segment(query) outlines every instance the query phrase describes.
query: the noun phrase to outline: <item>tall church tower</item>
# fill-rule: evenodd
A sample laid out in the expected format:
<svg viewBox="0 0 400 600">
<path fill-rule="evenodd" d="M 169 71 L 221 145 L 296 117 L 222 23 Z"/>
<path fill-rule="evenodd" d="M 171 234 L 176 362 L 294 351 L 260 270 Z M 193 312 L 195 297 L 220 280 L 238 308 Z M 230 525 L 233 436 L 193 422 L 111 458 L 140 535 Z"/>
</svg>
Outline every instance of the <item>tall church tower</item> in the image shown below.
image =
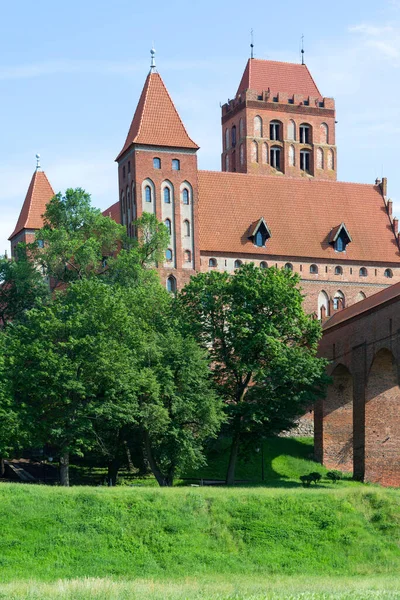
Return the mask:
<svg viewBox="0 0 400 600">
<path fill-rule="evenodd" d="M 121 223 L 126 226 L 129 235 L 134 236 L 133 222 L 145 212 L 154 213 L 158 220 L 165 223 L 170 233 L 170 243 L 166 253 L 164 264 L 159 269 L 161 278 L 171 292 L 184 285 L 199 267 L 200 261 L 198 238 L 198 220 L 197 145 L 189 136 L 160 76 L 156 71 L 154 56 L 156 51 L 152 50 L 151 68 L 146 80 L 124 145 L 116 160 L 118 164 Z"/>
<path fill-rule="evenodd" d="M 306 65 L 250 58 L 247 64 L 235 97 L 222 107 L 222 133 L 223 139 L 222 170 L 226 171 L 256 174 L 337 180 L 337 162 L 335 140 L 335 104 L 333 99 L 322 97 Z"/>
<path fill-rule="evenodd" d="M 32 243 L 35 239 L 36 230 L 43 228 L 43 219 L 42 217 L 46 210 L 46 206 L 55 194 L 52 187 L 49 182 L 46 175 L 42 170 L 40 166 L 40 156 L 36 155 L 37 163 L 36 169 L 33 175 L 15 228 L 9 239 L 11 246 L 11 255 L 15 258 L 16 247 L 20 242 L 27 243 Z"/>
</svg>

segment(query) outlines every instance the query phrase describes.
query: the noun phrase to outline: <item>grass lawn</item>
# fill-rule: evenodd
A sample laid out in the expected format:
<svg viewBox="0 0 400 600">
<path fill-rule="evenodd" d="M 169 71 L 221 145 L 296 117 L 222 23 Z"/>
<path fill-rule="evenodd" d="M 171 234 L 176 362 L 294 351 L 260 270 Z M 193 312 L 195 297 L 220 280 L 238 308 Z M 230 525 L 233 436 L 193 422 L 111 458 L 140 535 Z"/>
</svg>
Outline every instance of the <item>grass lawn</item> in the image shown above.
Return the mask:
<svg viewBox="0 0 400 600">
<path fill-rule="evenodd" d="M 400 594 L 400 584 L 396 577 L 348 578 L 317 577 L 305 578 L 300 576 L 295 578 L 281 577 L 268 577 L 263 579 L 240 577 L 229 578 L 229 581 L 216 577 L 201 581 L 189 577 L 181 581 L 168 581 L 140 580 L 132 582 L 107 579 L 86 579 L 67 581 L 59 581 L 52 584 L 19 582 L 0 586 L 0 600 L 11 600 L 163 600 L 277 600 L 281 599 L 296 600 L 391 600 L 398 599 Z"/>
<path fill-rule="evenodd" d="M 77 487 L 68 489 L 32 485 L 0 484 L 0 576 L 3 583 L 33 579 L 47 582 L 85 577 L 168 580 L 181 580 L 188 576 L 203 581 L 216 576 L 225 577 L 228 582 L 235 576 L 252 576 L 259 578 L 274 576 L 345 576 L 400 575 L 400 496 L 397 491 L 370 487 L 340 487 L 340 482 L 335 488 L 327 489 L 199 488 L 95 488 Z"/>
</svg>

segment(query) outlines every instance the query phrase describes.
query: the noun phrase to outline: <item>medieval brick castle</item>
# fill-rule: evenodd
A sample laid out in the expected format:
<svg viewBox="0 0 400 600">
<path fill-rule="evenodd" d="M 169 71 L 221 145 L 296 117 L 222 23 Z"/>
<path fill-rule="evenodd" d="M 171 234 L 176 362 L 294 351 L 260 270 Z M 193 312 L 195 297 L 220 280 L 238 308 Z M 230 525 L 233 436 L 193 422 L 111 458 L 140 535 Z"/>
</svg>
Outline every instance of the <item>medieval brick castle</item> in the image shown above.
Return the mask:
<svg viewBox="0 0 400 600">
<path fill-rule="evenodd" d="M 162 79 L 156 71 L 152 52 L 152 66 L 146 80 L 124 144 L 118 156 L 118 201 L 103 213 L 125 225 L 129 234 L 134 235 L 133 222 L 144 212 L 152 212 L 169 227 L 170 243 L 163 265 L 159 267 L 160 277 L 170 291 L 181 288 L 195 272 L 215 269 L 233 271 L 241 264 L 250 261 L 264 269 L 272 265 L 291 269 L 300 275 L 306 296 L 305 309 L 322 319 L 400 280 L 400 257 L 397 219 L 392 217 L 392 202 L 387 197 L 387 179 L 369 185 L 336 181 L 337 150 L 335 144 L 335 102 L 321 94 L 306 65 L 249 59 L 234 98 L 222 107 L 222 172 L 200 171 L 197 165 L 197 144 L 189 137 Z M 16 227 L 10 238 L 13 255 L 18 241 L 33 241 L 37 229 L 41 227 L 45 206 L 54 193 L 45 173 L 38 168 L 33 175 Z"/>
</svg>

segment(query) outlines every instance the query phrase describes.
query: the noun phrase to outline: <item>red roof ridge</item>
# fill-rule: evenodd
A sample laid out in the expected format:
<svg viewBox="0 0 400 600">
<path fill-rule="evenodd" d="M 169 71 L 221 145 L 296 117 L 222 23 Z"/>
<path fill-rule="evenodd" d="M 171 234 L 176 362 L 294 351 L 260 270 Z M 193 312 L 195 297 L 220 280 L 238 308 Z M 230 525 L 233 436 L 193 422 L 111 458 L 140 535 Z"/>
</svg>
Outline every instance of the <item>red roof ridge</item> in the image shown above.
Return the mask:
<svg viewBox="0 0 400 600">
<path fill-rule="evenodd" d="M 383 289 L 368 297 L 337 312 L 326 320 L 323 325 L 323 332 L 346 321 L 359 316 L 364 313 L 380 306 L 400 296 L 400 281 Z"/>
<path fill-rule="evenodd" d="M 336 184 L 341 184 L 353 186 L 378 188 L 379 185 L 369 183 L 335 180 L 308 178 L 304 178 L 285 176 L 280 177 L 275 175 L 262 175 L 251 173 L 245 173 L 225 171 L 207 170 L 198 170 L 199 174 L 205 173 L 222 175 L 227 176 L 240 176 L 248 178 L 255 178 L 279 181 L 294 181 L 303 183 L 318 184 L 327 184 L 331 185 Z"/>
<path fill-rule="evenodd" d="M 133 143 L 169 147 L 180 147 L 198 150 L 198 146 L 190 137 L 159 73 L 150 72 L 145 81 L 123 148 L 116 158 L 117 162 Z"/>
<path fill-rule="evenodd" d="M 53 189 L 44 171 L 35 170 L 32 177 L 16 226 L 9 238 L 10 240 L 24 229 L 40 229 L 43 225 L 43 215 L 46 209 L 47 204 L 55 194 Z"/>
</svg>

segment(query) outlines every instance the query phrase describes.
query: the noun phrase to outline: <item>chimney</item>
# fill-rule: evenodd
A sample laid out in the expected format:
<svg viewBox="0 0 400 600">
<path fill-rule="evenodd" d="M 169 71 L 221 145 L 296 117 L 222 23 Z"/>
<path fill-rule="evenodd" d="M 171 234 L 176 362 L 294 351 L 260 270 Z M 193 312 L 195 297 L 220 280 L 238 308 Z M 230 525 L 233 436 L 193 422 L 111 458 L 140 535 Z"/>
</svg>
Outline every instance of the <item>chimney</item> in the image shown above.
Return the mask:
<svg viewBox="0 0 400 600">
<path fill-rule="evenodd" d="M 386 198 L 387 194 L 387 178 L 383 176 L 381 184 L 381 189 L 383 197 Z"/>
<path fill-rule="evenodd" d="M 392 216 L 393 203 L 391 199 L 390 198 L 387 202 L 387 208 L 389 216 Z"/>
<path fill-rule="evenodd" d="M 393 219 L 393 226 L 395 235 L 397 236 L 398 232 L 398 219 L 399 218 L 395 217 Z"/>
</svg>

